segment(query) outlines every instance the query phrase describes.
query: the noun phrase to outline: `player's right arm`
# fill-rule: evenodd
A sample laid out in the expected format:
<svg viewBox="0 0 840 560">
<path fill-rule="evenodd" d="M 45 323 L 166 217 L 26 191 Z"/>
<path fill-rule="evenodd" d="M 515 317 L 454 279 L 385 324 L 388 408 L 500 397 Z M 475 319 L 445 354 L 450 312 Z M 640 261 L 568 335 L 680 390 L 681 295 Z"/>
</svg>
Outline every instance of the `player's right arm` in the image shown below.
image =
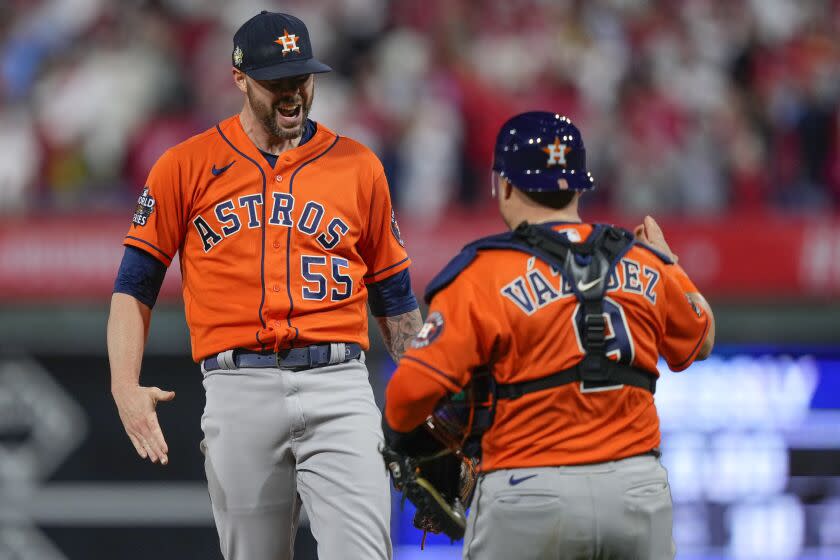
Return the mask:
<svg viewBox="0 0 840 560">
<path fill-rule="evenodd" d="M 707 301 L 677 263 L 678 259 L 665 240 L 663 232 L 652 217 L 646 216 L 642 223 L 633 230 L 637 238 L 670 258 L 674 263 L 675 273 L 671 275 L 691 307 L 691 311 L 677 311 L 670 314 L 668 323 L 669 339 L 666 347 L 669 351 L 665 356 L 670 365 L 683 369 L 693 361 L 706 359 L 712 353 L 715 337 L 715 322 L 712 310 Z M 703 328 L 702 340 L 692 349 L 692 332 L 697 328 Z M 685 353 L 686 342 L 689 348 L 688 357 L 684 360 L 672 357 Z M 674 331 L 677 335 L 673 336 Z"/>
<path fill-rule="evenodd" d="M 705 338 L 695 360 L 704 360 L 710 355 L 714 346 L 715 334 L 715 322 L 713 313 L 710 306 L 701 293 L 696 291 L 685 293 L 690 302 L 702 309 L 709 318 L 709 327 Z"/>
<path fill-rule="evenodd" d="M 141 365 L 150 323 L 151 313 L 166 271 L 183 239 L 185 209 L 179 160 L 170 149 L 157 161 L 139 198 L 129 231 L 124 241 L 125 252 L 115 284 L 107 330 L 107 342 L 111 373 L 111 390 L 122 422 L 129 438 L 140 456 L 164 464 L 168 464 L 168 449 L 155 410 L 157 402 L 173 400 L 174 392 L 139 385 Z"/>
<path fill-rule="evenodd" d="M 162 390 L 156 387 L 142 387 L 139 383 L 142 358 L 151 318 L 151 308 L 130 294 L 115 292 L 112 297 L 107 332 L 107 343 L 111 374 L 111 391 L 119 412 L 120 418 L 129 438 L 140 456 L 162 464 L 168 464 L 168 448 L 158 421 L 155 408 L 158 401 L 168 401 L 174 398 L 174 392 Z"/>
</svg>

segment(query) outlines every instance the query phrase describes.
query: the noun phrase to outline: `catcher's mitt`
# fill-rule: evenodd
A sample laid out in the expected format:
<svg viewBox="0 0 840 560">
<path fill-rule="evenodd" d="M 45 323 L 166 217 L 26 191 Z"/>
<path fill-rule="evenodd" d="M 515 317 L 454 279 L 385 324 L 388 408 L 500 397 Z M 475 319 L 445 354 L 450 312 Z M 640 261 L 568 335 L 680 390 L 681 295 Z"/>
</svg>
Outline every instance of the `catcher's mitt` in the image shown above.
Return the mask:
<svg viewBox="0 0 840 560">
<path fill-rule="evenodd" d="M 401 454 L 388 447 L 383 447 L 382 452 L 386 464 L 392 476 L 395 487 L 403 493 L 403 497 L 411 502 L 417 509 L 413 522 L 416 527 L 426 532 L 444 533 L 454 541 L 463 538 L 466 526 L 466 516 L 464 503 L 468 503 L 475 485 L 476 473 L 471 460 L 461 458 L 446 450 L 430 457 L 412 457 Z"/>
<path fill-rule="evenodd" d="M 482 403 L 488 396 L 487 376 L 479 377 L 480 383 L 473 383 L 461 393 L 443 399 L 422 426 L 408 433 L 396 433 L 383 421 L 387 445 L 381 450 L 396 488 L 403 492 L 403 497 L 418 507 L 414 519 L 414 526 L 424 531 L 424 541 L 426 532 L 447 534 L 453 541 L 463 537 L 466 526 L 465 506 L 470 502 L 477 479 L 478 454 L 473 451 L 480 446 L 481 433 L 490 424 L 492 411 Z"/>
</svg>

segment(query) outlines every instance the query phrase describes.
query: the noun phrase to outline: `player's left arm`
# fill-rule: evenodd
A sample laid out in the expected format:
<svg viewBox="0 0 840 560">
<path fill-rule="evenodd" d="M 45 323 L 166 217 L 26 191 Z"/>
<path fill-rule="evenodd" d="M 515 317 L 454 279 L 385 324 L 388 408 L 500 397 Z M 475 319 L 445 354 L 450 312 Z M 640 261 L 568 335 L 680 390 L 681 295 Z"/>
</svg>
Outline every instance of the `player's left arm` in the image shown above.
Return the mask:
<svg viewBox="0 0 840 560">
<path fill-rule="evenodd" d="M 411 343 L 411 347 L 398 365 L 386 389 L 385 406 L 386 436 L 409 432 L 422 423 L 444 396 L 459 393 L 471 380 L 473 371 L 490 363 L 492 353 L 501 330 L 497 317 L 489 311 L 491 295 L 483 292 L 481 287 L 461 275 L 444 290 L 436 294 L 430 305 L 428 316 L 418 335 Z"/>
<path fill-rule="evenodd" d="M 398 363 L 408 348 L 410 342 L 417 334 L 422 326 L 423 321 L 419 308 L 399 315 L 387 317 L 376 317 L 377 322 L 381 331 L 387 349 L 394 362 Z"/>
<path fill-rule="evenodd" d="M 368 284 L 368 304 L 378 324 L 388 351 L 395 363 L 398 363 L 407 349 L 410 341 L 415 337 L 422 325 L 422 319 L 416 299 L 412 290 L 408 268 L 379 282 Z"/>
<path fill-rule="evenodd" d="M 409 274 L 410 261 L 403 242 L 392 204 L 387 180 L 378 159 L 374 166 L 374 177 L 371 183 L 367 227 L 359 242 L 360 254 L 368 269 L 364 278 L 368 292 L 368 305 L 381 330 L 386 347 L 395 363 L 399 362 L 411 341 L 422 326 L 422 319 L 415 296 L 412 291 Z"/>
</svg>

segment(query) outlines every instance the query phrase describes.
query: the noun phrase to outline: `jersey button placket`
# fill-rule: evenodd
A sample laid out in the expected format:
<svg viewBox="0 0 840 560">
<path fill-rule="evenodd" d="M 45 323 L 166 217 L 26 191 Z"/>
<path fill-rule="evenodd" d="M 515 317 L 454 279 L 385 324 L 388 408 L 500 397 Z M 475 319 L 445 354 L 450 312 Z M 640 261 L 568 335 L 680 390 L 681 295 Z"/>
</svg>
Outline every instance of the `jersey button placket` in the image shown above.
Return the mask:
<svg viewBox="0 0 840 560">
<path fill-rule="evenodd" d="M 266 255 L 265 284 L 268 294 L 267 301 L 274 314 L 273 319 L 285 319 L 286 311 L 289 306 L 286 296 L 286 274 L 287 270 L 286 257 L 286 241 L 288 233 L 287 228 L 269 224 L 266 231 L 267 236 L 266 243 Z M 267 176 L 269 183 L 267 187 L 267 199 L 272 200 L 272 192 L 283 192 L 288 193 L 288 168 L 278 161 L 277 168 L 271 169 Z"/>
</svg>

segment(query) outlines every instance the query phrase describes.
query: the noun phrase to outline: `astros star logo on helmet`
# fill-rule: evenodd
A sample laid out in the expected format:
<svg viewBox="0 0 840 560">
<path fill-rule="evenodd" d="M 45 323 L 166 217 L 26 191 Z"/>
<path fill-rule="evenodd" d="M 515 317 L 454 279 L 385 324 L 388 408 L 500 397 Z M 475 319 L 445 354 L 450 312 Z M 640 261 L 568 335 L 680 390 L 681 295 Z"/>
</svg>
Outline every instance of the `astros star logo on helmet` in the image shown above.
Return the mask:
<svg viewBox="0 0 840 560">
<path fill-rule="evenodd" d="M 555 137 L 555 142 L 541 149 L 549 155 L 546 166 L 549 167 L 555 165 L 560 165 L 564 167 L 566 166 L 566 162 L 565 155 L 571 152 L 571 148 L 565 144 L 561 143 L 559 137 Z"/>
<path fill-rule="evenodd" d="M 274 42 L 284 47 L 282 51 L 283 56 L 290 52 L 300 52 L 297 42 L 299 38 L 296 34 L 291 34 L 284 28 L 284 35 L 277 38 Z"/>
</svg>

